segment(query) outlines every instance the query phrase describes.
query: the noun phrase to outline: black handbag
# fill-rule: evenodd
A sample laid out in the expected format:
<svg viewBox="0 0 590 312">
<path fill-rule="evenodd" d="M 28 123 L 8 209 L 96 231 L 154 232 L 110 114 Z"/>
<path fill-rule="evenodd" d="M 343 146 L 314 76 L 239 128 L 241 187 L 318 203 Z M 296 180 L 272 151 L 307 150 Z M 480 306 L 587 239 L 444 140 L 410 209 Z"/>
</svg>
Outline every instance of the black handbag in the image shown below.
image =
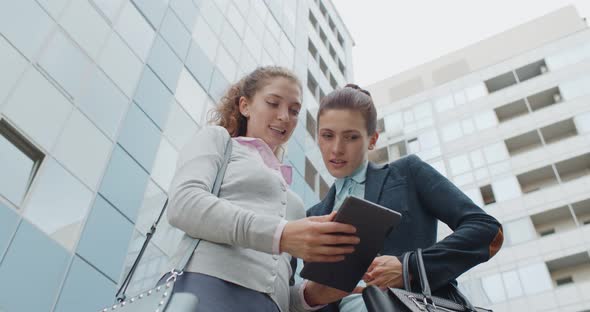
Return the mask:
<svg viewBox="0 0 590 312">
<path fill-rule="evenodd" d="M 190 245 L 186 250 L 182 258 L 179 262 L 170 272 L 171 274 L 163 285 L 156 286 L 137 295 L 129 298 L 125 294 L 134 273 L 145 251 L 168 204 L 167 199 L 157 219 L 151 227 L 148 233 L 141 249 L 130 270 L 127 274 L 121 286 L 115 295 L 117 302 L 100 310 L 102 312 L 112 311 L 133 312 L 162 312 L 166 311 L 177 312 L 184 312 L 195 311 L 198 305 L 199 299 L 191 293 L 174 293 L 173 290 L 177 278 L 183 274 L 185 268 L 189 262 L 201 240 L 193 238 Z M 232 147 L 231 137 L 226 145 L 224 155 L 224 161 L 217 175 L 211 192 L 218 197 L 223 178 L 231 155 Z"/>
<path fill-rule="evenodd" d="M 366 287 L 362 294 L 368 312 L 453 312 L 457 311 L 478 312 L 491 312 L 491 310 L 473 306 L 462 293 L 458 290 L 454 284 L 449 284 L 454 287 L 455 295 L 460 298 L 460 302 L 438 297 L 432 295 L 425 268 L 422 256 L 422 249 L 416 250 L 416 259 L 421 290 L 420 294 L 412 291 L 409 278 L 409 262 L 410 256 L 413 252 L 405 253 L 402 260 L 402 270 L 404 289 L 390 288 L 383 290 L 375 286 L 370 286 Z"/>
</svg>

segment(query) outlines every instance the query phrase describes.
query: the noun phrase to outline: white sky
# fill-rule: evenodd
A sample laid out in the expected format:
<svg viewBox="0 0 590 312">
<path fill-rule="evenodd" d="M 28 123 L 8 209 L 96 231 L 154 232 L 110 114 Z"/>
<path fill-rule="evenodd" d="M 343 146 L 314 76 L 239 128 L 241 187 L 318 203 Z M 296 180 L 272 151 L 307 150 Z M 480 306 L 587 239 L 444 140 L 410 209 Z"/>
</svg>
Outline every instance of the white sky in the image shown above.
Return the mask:
<svg viewBox="0 0 590 312">
<path fill-rule="evenodd" d="M 447 54 L 568 5 L 574 4 L 582 17 L 587 17 L 590 23 L 590 0 L 435 0 L 332 0 L 344 22 L 351 33 L 356 44 L 353 48 L 353 60 L 354 82 L 362 86 L 366 86 Z"/>
</svg>

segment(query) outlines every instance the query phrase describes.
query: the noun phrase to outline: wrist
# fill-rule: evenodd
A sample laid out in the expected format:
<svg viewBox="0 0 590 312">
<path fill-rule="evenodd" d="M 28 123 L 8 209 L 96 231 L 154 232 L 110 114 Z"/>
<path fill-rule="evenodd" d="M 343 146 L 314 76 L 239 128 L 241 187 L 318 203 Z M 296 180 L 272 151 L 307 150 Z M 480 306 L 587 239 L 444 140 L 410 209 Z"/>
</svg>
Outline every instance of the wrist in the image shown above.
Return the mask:
<svg viewBox="0 0 590 312">
<path fill-rule="evenodd" d="M 316 293 L 313 289 L 314 283 L 310 281 L 307 281 L 304 286 L 303 292 L 303 296 L 306 303 L 311 307 L 316 306 L 322 304 L 319 302 L 317 302 L 317 298 L 315 298 L 314 294 Z"/>
</svg>

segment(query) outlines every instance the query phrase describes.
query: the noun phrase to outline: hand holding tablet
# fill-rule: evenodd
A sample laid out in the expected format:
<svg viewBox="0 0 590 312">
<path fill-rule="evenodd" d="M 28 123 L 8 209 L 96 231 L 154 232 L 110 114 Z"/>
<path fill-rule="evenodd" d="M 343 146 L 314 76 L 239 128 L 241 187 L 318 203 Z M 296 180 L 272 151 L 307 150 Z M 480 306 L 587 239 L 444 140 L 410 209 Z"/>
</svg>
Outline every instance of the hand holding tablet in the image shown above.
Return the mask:
<svg viewBox="0 0 590 312">
<path fill-rule="evenodd" d="M 353 225 L 357 230 L 356 234 L 360 239 L 360 243 L 356 245 L 353 253 L 346 256 L 345 260 L 333 263 L 315 262 L 310 262 L 306 263 L 300 274 L 303 278 L 313 281 L 338 289 L 348 292 L 352 291 L 363 276 L 377 254 L 382 248 L 385 238 L 390 232 L 399 222 L 402 216 L 397 212 L 379 205 L 357 197 L 351 196 L 346 198 L 335 217 L 334 221 Z"/>
</svg>

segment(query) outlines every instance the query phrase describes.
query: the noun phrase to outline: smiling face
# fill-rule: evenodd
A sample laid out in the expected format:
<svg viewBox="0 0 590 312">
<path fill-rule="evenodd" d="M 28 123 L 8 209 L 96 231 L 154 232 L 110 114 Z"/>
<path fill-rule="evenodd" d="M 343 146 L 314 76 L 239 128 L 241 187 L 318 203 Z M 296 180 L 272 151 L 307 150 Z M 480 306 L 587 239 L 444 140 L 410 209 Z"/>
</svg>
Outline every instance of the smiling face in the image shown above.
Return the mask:
<svg viewBox="0 0 590 312">
<path fill-rule="evenodd" d="M 328 109 L 321 113 L 318 120 L 319 128 L 319 136 L 318 143 L 324 163 L 331 175 L 337 178 L 343 178 L 353 173 L 368 157 L 368 151 L 374 147 L 378 137 L 378 133 L 369 136 L 367 130 L 366 122 L 361 112 L 349 109 Z"/>
<path fill-rule="evenodd" d="M 268 82 L 255 93 L 253 97 L 249 99 L 245 97 L 240 98 L 239 106 L 241 114 L 247 118 L 247 127 L 246 136 L 250 137 L 259 138 L 266 142 L 273 151 L 279 146 L 287 142 L 293 132 L 298 120 L 298 115 L 301 108 L 301 91 L 297 83 L 283 77 L 270 78 Z"/>
</svg>

